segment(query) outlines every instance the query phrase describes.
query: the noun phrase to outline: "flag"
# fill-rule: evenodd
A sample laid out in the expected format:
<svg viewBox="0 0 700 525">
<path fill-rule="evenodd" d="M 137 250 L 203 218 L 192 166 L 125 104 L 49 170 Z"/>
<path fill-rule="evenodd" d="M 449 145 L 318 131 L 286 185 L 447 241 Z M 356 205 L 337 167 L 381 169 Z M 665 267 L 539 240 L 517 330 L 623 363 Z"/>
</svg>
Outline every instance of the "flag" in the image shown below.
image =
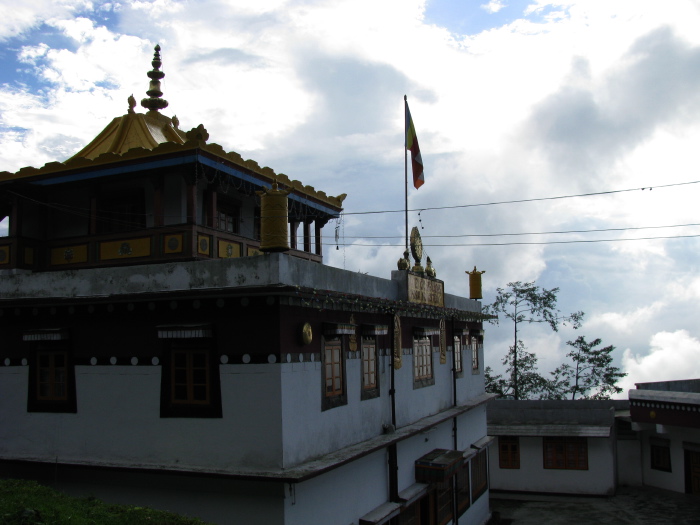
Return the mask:
<svg viewBox="0 0 700 525">
<path fill-rule="evenodd" d="M 405 144 L 406 150 L 410 150 L 411 154 L 411 159 L 414 187 L 417 189 L 424 184 L 424 176 L 422 159 L 415 130 L 407 102 L 405 100 L 405 121 L 406 125 L 405 136 Z"/>
</svg>

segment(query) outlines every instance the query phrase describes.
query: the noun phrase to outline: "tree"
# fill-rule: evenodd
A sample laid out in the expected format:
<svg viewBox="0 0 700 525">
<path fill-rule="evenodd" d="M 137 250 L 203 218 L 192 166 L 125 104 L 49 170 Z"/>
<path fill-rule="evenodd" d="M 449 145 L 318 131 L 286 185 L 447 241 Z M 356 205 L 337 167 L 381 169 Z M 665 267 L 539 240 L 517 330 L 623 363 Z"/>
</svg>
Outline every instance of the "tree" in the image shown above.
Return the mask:
<svg viewBox="0 0 700 525">
<path fill-rule="evenodd" d="M 505 373 L 505 379 L 502 374 L 494 375 L 491 367 L 486 367 L 485 374 L 486 392 L 495 393 L 502 397 L 515 398 L 515 384 L 513 380 L 513 372 L 514 362 L 518 370 L 518 393 L 519 399 L 532 399 L 549 394 L 550 382 L 537 372 L 537 356 L 533 353 L 527 352 L 522 341 L 518 341 L 516 356 L 512 346 L 502 360 L 502 364 L 507 366 Z"/>
<path fill-rule="evenodd" d="M 502 314 L 513 323 L 514 329 L 513 345 L 504 359 L 504 363 L 509 361 L 510 385 L 513 399 L 520 399 L 523 380 L 522 367 L 525 363 L 520 356 L 525 347 L 518 337 L 518 328 L 521 323 L 547 323 L 554 332 L 558 331 L 559 326 L 568 322 L 575 328 L 579 327 L 584 314 L 579 311 L 563 317 L 557 307 L 557 294 L 560 288 L 555 288 L 548 290 L 535 285 L 534 281 L 523 283 L 519 281 L 508 283 L 507 289 L 497 288 L 496 300 L 485 308 L 485 313 L 495 315 Z M 528 372 L 536 371 L 536 357 L 531 354 L 534 358 L 534 362 L 530 361 L 531 368 Z M 526 354 L 522 357 L 527 359 Z"/>
<path fill-rule="evenodd" d="M 546 397 L 553 399 L 576 399 L 577 395 L 584 399 L 610 399 L 611 395 L 622 392 L 622 388 L 616 385 L 617 381 L 627 375 L 612 365 L 613 358 L 611 354 L 614 349 L 612 345 L 596 349 L 602 342 L 600 337 L 588 343 L 582 335 L 575 340 L 566 343 L 574 348 L 566 356 L 572 359 L 573 364 L 564 363 L 551 373 L 553 377 L 548 383 L 548 393 Z"/>
</svg>

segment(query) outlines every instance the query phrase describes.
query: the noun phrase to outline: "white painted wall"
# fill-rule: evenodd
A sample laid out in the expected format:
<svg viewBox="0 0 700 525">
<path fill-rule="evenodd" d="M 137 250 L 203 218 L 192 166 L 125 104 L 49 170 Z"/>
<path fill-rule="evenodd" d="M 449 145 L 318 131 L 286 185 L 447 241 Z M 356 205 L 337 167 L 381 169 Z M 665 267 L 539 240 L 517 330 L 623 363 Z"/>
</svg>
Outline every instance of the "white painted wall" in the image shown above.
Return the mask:
<svg viewBox="0 0 700 525">
<path fill-rule="evenodd" d="M 626 440 L 618 440 L 616 444 L 617 448 L 617 484 L 621 486 L 642 486 L 642 464 L 641 441 L 628 439 Z"/>
<path fill-rule="evenodd" d="M 388 500 L 387 453 L 383 449 L 344 466 L 296 485 L 294 499 L 287 493 L 284 500 L 285 516 L 285 525 L 309 525 L 313 524 L 334 525 L 347 525 L 358 523 L 359 518 Z"/>
<path fill-rule="evenodd" d="M 520 437 L 520 469 L 499 469 L 499 454 L 497 438 L 490 448 L 490 464 L 491 488 L 496 490 L 585 494 L 614 494 L 615 488 L 613 438 L 588 438 L 588 470 L 543 469 L 543 449 L 541 437 Z"/>
<path fill-rule="evenodd" d="M 282 400 L 282 418 L 284 450 L 284 466 L 289 467 L 304 461 L 365 440 L 382 433 L 382 424 L 391 423 L 390 400 L 388 392 L 390 387 L 389 364 L 392 358 L 386 355 L 377 357 L 380 383 L 380 397 L 361 401 L 361 358 L 346 359 L 347 404 L 322 411 L 321 362 L 287 363 L 281 364 Z"/>
<path fill-rule="evenodd" d="M 382 433 L 382 425 L 391 423 L 391 400 L 389 394 L 392 357 L 385 349 L 384 355 L 378 357 L 380 388 L 380 397 L 361 401 L 361 358 L 346 359 L 347 405 L 336 407 L 325 411 L 321 410 L 322 391 L 321 384 L 321 362 L 285 363 L 281 364 L 284 466 L 288 468 L 298 463 L 350 445 L 364 441 Z M 439 364 L 439 352 L 433 352 L 434 385 L 413 389 L 413 355 L 404 355 L 402 368 L 395 371 L 397 422 L 398 429 L 453 406 L 453 390 L 450 352 L 446 364 Z M 463 377 L 457 379 L 458 390 L 463 396 L 483 394 L 483 377 L 466 372 Z M 486 434 L 485 407 L 478 407 L 473 423 L 461 434 L 471 436 L 463 449 Z M 453 449 L 452 441 L 448 441 L 443 448 Z"/>
<path fill-rule="evenodd" d="M 274 365 L 250 365 L 221 365 L 221 381 L 223 418 L 160 418 L 160 366 L 76 366 L 77 413 L 27 413 L 26 408 L 28 381 L 28 367 L 1 367 L 0 409 L 6 424 L 0 425 L 0 458 L 85 464 L 222 471 L 269 468 L 279 468 L 282 462 L 281 415 L 279 368 Z"/>
<path fill-rule="evenodd" d="M 458 404 L 463 404 L 477 396 L 481 395 L 485 392 L 484 373 L 484 345 L 479 345 L 479 370 L 472 370 L 472 363 L 471 346 L 465 344 L 462 348 L 463 378 L 457 379 L 457 394 Z M 452 355 L 448 352 L 448 359 L 451 364 Z"/>
</svg>

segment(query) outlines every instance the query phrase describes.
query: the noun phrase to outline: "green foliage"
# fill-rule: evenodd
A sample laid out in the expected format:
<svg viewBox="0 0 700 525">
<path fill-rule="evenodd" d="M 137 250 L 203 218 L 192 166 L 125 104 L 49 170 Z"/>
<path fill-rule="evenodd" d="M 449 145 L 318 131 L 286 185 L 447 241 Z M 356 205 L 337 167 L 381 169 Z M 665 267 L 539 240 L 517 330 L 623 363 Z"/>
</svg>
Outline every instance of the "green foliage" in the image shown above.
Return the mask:
<svg viewBox="0 0 700 525">
<path fill-rule="evenodd" d="M 204 525 L 203 521 L 149 508 L 107 504 L 91 497 L 85 498 L 73 498 L 32 481 L 16 480 L 0 480 L 0 522 L 4 525 L 61 525 L 65 524 L 80 525 Z"/>
<path fill-rule="evenodd" d="M 560 288 L 555 288 L 548 290 L 535 285 L 534 282 L 516 282 L 508 283 L 507 289 L 497 288 L 496 300 L 492 304 L 485 307 L 485 313 L 498 316 L 502 314 L 516 325 L 523 323 L 547 323 L 553 331 L 558 331 L 559 325 L 569 322 L 575 328 L 579 327 L 584 316 L 584 312 L 577 312 L 562 317 L 557 307 L 557 294 Z"/>
<path fill-rule="evenodd" d="M 518 399 L 533 399 L 540 398 L 548 392 L 548 381 L 537 372 L 537 358 L 535 354 L 527 352 L 522 342 L 518 340 L 517 357 L 514 353 L 513 346 L 509 347 L 509 352 L 502 358 L 502 364 L 506 366 L 505 378 L 502 374 L 494 375 L 491 367 L 486 367 L 485 371 L 486 391 L 490 393 L 495 393 L 502 397 L 515 399 L 515 392 L 514 371 L 517 367 L 518 375 Z M 514 359 L 516 364 L 514 367 Z"/>
<path fill-rule="evenodd" d="M 566 356 L 571 359 L 572 364 L 566 363 L 551 372 L 552 378 L 548 383 L 548 392 L 545 397 L 552 399 L 574 399 L 578 396 L 582 399 L 610 399 L 611 395 L 622 392 L 622 388 L 616 385 L 617 381 L 626 376 L 618 367 L 612 366 L 612 352 L 615 347 L 611 345 L 601 348 L 595 348 L 602 343 L 600 337 L 588 343 L 582 335 L 575 340 L 566 343 L 574 348 Z"/>
<path fill-rule="evenodd" d="M 507 372 L 509 378 L 505 379 L 500 376 L 490 377 L 491 383 L 487 382 L 487 392 L 498 393 L 517 399 L 526 399 L 543 394 L 547 389 L 547 381 L 537 373 L 537 359 L 534 354 L 526 352 L 523 342 L 518 337 L 518 328 L 521 323 L 547 323 L 553 331 L 558 331 L 559 326 L 570 323 L 575 329 L 579 327 L 584 316 L 583 312 L 575 312 L 563 317 L 557 307 L 557 294 L 560 288 L 546 289 L 536 286 L 534 282 L 509 282 L 506 289 L 498 288 L 495 302 L 485 307 L 484 313 L 497 316 L 501 314 L 514 324 L 514 341 L 502 362 L 509 365 Z M 497 318 L 494 322 L 499 323 Z"/>
</svg>

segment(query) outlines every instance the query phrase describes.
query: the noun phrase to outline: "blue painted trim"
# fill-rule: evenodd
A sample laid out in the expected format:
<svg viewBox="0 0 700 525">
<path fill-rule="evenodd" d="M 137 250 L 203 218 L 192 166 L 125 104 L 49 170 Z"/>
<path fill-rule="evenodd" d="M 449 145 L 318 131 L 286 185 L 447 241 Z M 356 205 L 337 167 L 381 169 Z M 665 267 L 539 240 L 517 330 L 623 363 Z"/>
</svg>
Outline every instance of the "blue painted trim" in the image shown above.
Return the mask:
<svg viewBox="0 0 700 525">
<path fill-rule="evenodd" d="M 263 181 L 245 172 L 197 153 L 165 159 L 146 161 L 116 167 L 95 169 L 67 175 L 53 177 L 32 181 L 32 184 L 44 186 L 94 179 L 108 176 L 160 168 L 176 166 L 197 162 L 216 169 L 229 175 L 253 184 L 259 187 L 270 188 L 271 184 Z M 307 198 L 291 193 L 288 198 L 315 209 L 334 218 L 339 217 L 339 212 L 331 208 L 312 201 Z"/>
</svg>

